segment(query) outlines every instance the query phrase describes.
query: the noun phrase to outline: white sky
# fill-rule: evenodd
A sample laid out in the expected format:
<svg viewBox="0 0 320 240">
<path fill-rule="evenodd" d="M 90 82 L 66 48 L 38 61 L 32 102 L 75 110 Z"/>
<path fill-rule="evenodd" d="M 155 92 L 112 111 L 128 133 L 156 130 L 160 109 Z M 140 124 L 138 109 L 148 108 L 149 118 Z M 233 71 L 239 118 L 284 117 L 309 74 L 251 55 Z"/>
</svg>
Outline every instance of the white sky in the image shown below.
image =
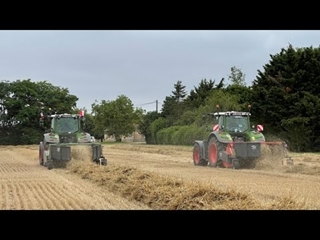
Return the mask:
<svg viewBox="0 0 320 240">
<path fill-rule="evenodd" d="M 226 30 L 222 31 L 214 30 L 115 30 L 86 31 L 66 30 L 62 31 L 52 30 L 29 30 L 9 31 L 1 30 L 0 35 L 0 80 L 7 80 L 11 81 L 27 79 L 34 81 L 47 81 L 56 86 L 68 88 L 70 93 L 78 97 L 77 107 L 84 107 L 90 110 L 92 102 L 104 100 L 114 100 L 121 94 L 127 95 L 136 107 L 141 107 L 149 111 L 157 110 L 155 100 L 158 100 L 158 108 L 160 112 L 164 98 L 171 95 L 175 84 L 180 79 L 188 92 L 200 83 L 201 79 L 214 80 L 218 83 L 223 77 L 229 84 L 228 77 L 232 66 L 236 66 L 245 74 L 247 85 L 251 85 L 257 74 L 257 69 L 262 70 L 264 65 L 269 62 L 270 56 L 279 53 L 282 48 L 287 48 L 290 42 L 294 47 L 320 47 L 320 31 L 295 30 L 291 31 L 279 30 Z"/>
</svg>

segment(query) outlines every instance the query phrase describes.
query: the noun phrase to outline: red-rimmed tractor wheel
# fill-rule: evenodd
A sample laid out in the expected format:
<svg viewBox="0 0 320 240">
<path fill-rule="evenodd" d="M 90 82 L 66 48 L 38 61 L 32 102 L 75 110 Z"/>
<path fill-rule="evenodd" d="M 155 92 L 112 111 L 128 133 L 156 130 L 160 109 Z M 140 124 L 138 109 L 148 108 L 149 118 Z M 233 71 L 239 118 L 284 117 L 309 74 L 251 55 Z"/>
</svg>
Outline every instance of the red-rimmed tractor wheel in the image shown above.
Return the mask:
<svg viewBox="0 0 320 240">
<path fill-rule="evenodd" d="M 209 166 L 212 167 L 217 167 L 220 163 L 219 156 L 219 152 L 222 152 L 223 150 L 223 144 L 218 141 L 216 137 L 211 137 L 208 144 L 208 154 Z"/>
<path fill-rule="evenodd" d="M 208 161 L 207 161 L 203 158 L 201 156 L 201 148 L 199 144 L 197 143 L 195 143 L 193 150 L 193 161 L 194 165 L 199 166 L 206 166 L 208 165 Z"/>
</svg>

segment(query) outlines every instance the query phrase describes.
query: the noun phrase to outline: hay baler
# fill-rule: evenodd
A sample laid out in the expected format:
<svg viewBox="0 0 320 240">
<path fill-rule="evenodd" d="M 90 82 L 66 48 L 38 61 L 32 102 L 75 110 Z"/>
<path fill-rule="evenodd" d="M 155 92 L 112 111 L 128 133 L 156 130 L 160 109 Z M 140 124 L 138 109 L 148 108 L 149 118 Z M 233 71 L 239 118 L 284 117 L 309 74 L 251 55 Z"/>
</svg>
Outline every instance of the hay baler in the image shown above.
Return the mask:
<svg viewBox="0 0 320 240">
<path fill-rule="evenodd" d="M 84 121 L 84 112 L 80 110 L 79 114 L 57 114 L 57 113 L 45 115 L 41 111 L 40 118 L 40 124 L 42 127 L 47 120 L 49 122 L 50 128 L 44 133 L 43 138 L 39 145 L 39 163 L 49 169 L 60 167 L 65 167 L 68 162 L 72 159 L 72 152 L 76 149 L 86 149 L 86 152 L 89 153 L 88 157 L 95 163 L 102 165 L 107 165 L 107 159 L 103 155 L 101 144 L 92 142 L 90 134 L 83 131 L 82 128 Z"/>
</svg>

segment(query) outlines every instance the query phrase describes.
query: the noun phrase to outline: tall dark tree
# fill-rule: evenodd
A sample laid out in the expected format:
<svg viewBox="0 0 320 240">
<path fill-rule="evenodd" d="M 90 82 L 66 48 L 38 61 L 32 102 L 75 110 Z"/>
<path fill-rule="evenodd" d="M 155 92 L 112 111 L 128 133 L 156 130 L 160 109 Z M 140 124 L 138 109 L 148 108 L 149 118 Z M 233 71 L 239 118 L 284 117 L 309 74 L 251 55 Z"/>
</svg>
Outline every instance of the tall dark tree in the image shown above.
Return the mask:
<svg viewBox="0 0 320 240">
<path fill-rule="evenodd" d="M 166 96 L 165 100 L 163 102 L 161 110 L 161 116 L 165 118 L 171 115 L 172 115 L 173 109 L 175 108 L 176 104 L 176 100 L 174 96 Z"/>
<path fill-rule="evenodd" d="M 141 123 L 140 121 L 138 128 L 139 132 L 145 136 L 146 143 L 149 144 L 153 144 L 154 142 L 152 138 L 151 124 L 157 119 L 161 117 L 161 114 L 156 111 L 152 111 L 147 113 L 143 116 Z"/>
<path fill-rule="evenodd" d="M 178 120 L 179 116 L 183 113 L 186 107 L 186 105 L 184 102 L 184 100 L 186 96 L 186 89 L 185 91 L 186 86 L 182 85 L 182 81 L 178 80 L 174 85 L 174 89 L 172 92 L 173 95 L 167 96 L 166 97 L 163 103 L 161 112 L 161 116 L 165 118 L 169 126 L 174 125 L 174 123 Z"/>
<path fill-rule="evenodd" d="M 10 121 L 7 115 L 6 103 L 6 99 L 9 99 L 10 97 L 10 85 L 9 81 L 1 81 L 0 84 L 0 127 L 2 127 L 10 125 Z"/>
<path fill-rule="evenodd" d="M 253 116 L 261 119 L 266 126 L 265 130 L 275 134 L 282 133 L 281 138 L 285 140 L 297 151 L 320 151 L 320 131 L 319 133 L 320 125 L 319 119 L 320 113 L 320 49 L 311 47 L 301 48 L 294 48 L 290 44 L 286 49 L 282 48 L 279 54 L 270 55 L 271 59 L 264 67 L 264 71 L 258 71 L 258 75 L 253 83 L 252 90 L 253 94 L 251 98 Z"/>
<path fill-rule="evenodd" d="M 195 88 L 191 90 L 186 100 L 191 107 L 197 108 L 201 106 L 205 101 L 208 96 L 212 93 L 215 88 L 215 81 L 210 79 L 209 81 L 206 79 L 202 79 L 197 87 L 193 87 Z M 218 88 L 223 87 L 223 80 L 224 80 L 223 78 L 217 86 L 220 87 Z"/>
<path fill-rule="evenodd" d="M 225 86 L 224 80 L 226 79 L 222 78 L 218 84 L 216 84 L 215 88 L 218 89 L 223 89 Z"/>
<path fill-rule="evenodd" d="M 186 89 L 185 91 L 186 86 L 182 85 L 182 81 L 178 80 L 174 85 L 174 91 L 172 91 L 173 96 L 176 101 L 176 102 L 180 102 L 184 100 L 184 99 L 187 94 Z"/>
<path fill-rule="evenodd" d="M 166 121 L 166 125 L 167 123 L 168 127 L 174 125 L 177 120 L 179 119 L 180 115 L 181 114 L 182 114 L 185 108 L 185 106 L 184 102 L 177 102 L 175 97 L 173 96 L 166 96 L 165 100 L 163 102 L 161 113 L 161 117 L 163 117 Z"/>
<path fill-rule="evenodd" d="M 238 100 L 239 105 L 241 105 L 244 111 L 251 102 L 252 96 L 251 98 L 252 92 L 252 91 L 251 87 L 249 87 L 241 85 L 237 85 L 231 84 L 233 85 L 228 85 L 224 90 L 232 95 L 236 95 L 239 96 L 239 102 Z"/>
<path fill-rule="evenodd" d="M 184 110 L 185 107 L 184 100 L 187 94 L 185 88 L 187 87 L 182 84 L 182 81 L 178 80 L 174 85 L 174 90 L 172 91 L 172 95 L 168 96 L 167 95 L 165 99 L 163 102 L 161 112 L 161 116 L 166 119 L 168 125 L 170 126 L 174 124 L 178 117 Z"/>
</svg>

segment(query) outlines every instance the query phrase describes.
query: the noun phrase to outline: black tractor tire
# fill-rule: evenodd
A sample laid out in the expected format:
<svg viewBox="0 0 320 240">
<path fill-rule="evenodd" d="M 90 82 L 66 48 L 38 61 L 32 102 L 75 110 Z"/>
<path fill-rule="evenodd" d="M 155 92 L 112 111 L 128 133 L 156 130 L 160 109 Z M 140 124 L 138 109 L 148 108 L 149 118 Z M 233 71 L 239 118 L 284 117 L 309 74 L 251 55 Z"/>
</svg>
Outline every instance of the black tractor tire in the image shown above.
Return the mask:
<svg viewBox="0 0 320 240">
<path fill-rule="evenodd" d="M 193 150 L 193 162 L 195 166 L 206 166 L 208 165 L 208 161 L 202 158 L 201 157 L 200 155 L 201 149 L 200 145 L 197 143 L 195 143 Z"/>
<path fill-rule="evenodd" d="M 50 170 L 54 167 L 53 160 L 49 159 L 49 157 L 45 155 L 44 157 L 43 155 L 44 160 L 43 162 L 43 166 L 47 168 L 49 170 Z"/>
<path fill-rule="evenodd" d="M 93 161 L 95 164 L 105 166 L 107 165 L 107 159 L 104 157 L 99 157 L 101 158 L 97 160 L 97 159 Z"/>
<path fill-rule="evenodd" d="M 39 163 L 42 167 L 44 164 L 43 157 L 44 151 L 42 149 L 42 144 L 40 144 L 39 147 Z"/>
<path fill-rule="evenodd" d="M 240 164 L 238 159 L 234 159 L 236 160 L 233 160 L 232 167 L 234 169 L 240 169 Z"/>
<path fill-rule="evenodd" d="M 107 159 L 103 157 L 102 159 L 101 157 L 101 165 L 106 166 L 107 164 Z"/>
<path fill-rule="evenodd" d="M 217 138 L 213 136 L 214 137 L 211 137 L 208 143 L 208 158 L 209 166 L 212 167 L 217 167 L 220 165 L 219 154 L 220 152 L 224 151 L 224 147 L 222 143 L 217 140 Z"/>
<path fill-rule="evenodd" d="M 48 160 L 46 166 L 48 170 L 49 170 L 53 169 L 54 165 L 52 160 Z"/>
</svg>

